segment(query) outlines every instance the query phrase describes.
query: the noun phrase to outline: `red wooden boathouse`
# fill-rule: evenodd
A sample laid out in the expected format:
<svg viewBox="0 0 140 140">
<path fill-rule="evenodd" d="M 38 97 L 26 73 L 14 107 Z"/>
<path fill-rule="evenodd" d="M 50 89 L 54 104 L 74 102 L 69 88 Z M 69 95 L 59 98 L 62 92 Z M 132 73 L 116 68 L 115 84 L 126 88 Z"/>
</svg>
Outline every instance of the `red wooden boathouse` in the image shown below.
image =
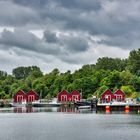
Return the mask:
<svg viewBox="0 0 140 140">
<path fill-rule="evenodd" d="M 121 90 L 119 89 L 115 91 L 114 95 L 114 99 L 117 101 L 124 101 L 125 99 L 125 93 Z"/>
<path fill-rule="evenodd" d="M 39 100 L 39 96 L 38 95 L 35 91 L 31 90 L 26 94 L 26 101 L 29 102 L 33 102 Z"/>
<path fill-rule="evenodd" d="M 102 102 L 109 102 L 113 100 L 114 98 L 114 96 L 112 92 L 110 91 L 112 90 L 107 89 L 106 92 L 105 90 L 101 96 Z"/>
<path fill-rule="evenodd" d="M 71 100 L 74 101 L 80 101 L 81 97 L 81 96 L 78 90 L 73 90 L 71 93 Z"/>
<path fill-rule="evenodd" d="M 116 90 L 114 94 L 108 89 L 106 91 L 105 90 L 101 96 L 101 98 L 102 102 L 106 102 L 107 103 L 114 100 L 119 102 L 124 101 L 125 101 L 125 93 L 121 90 L 120 89 Z"/>
<path fill-rule="evenodd" d="M 35 91 L 31 90 L 26 94 L 23 90 L 20 90 L 13 96 L 13 100 L 15 103 L 20 102 L 33 102 L 39 100 L 39 96 L 38 95 Z"/>
<path fill-rule="evenodd" d="M 80 93 L 76 90 L 75 90 L 70 93 L 68 91 L 64 90 L 60 92 L 59 92 L 57 96 L 58 101 L 61 102 L 74 101 L 80 101 L 81 97 Z"/>
<path fill-rule="evenodd" d="M 13 97 L 13 99 L 15 103 L 19 102 L 23 102 L 26 101 L 26 94 L 23 90 L 19 90 Z"/>
<path fill-rule="evenodd" d="M 62 90 L 62 91 L 58 93 L 57 98 L 59 102 L 66 102 L 70 100 L 71 98 L 69 94 L 66 90 Z"/>
</svg>

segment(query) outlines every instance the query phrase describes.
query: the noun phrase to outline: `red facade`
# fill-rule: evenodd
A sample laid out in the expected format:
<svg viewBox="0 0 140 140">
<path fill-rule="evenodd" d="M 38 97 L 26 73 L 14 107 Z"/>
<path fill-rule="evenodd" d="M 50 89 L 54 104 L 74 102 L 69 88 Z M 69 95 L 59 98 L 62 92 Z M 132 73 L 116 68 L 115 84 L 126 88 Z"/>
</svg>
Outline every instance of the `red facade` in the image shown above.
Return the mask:
<svg viewBox="0 0 140 140">
<path fill-rule="evenodd" d="M 101 98 L 102 102 L 106 102 L 107 103 L 114 100 L 119 101 L 125 101 L 125 93 L 122 91 L 118 89 L 119 90 L 115 90 L 117 91 L 113 94 L 109 89 L 107 90 L 103 93 Z"/>
<path fill-rule="evenodd" d="M 118 101 L 124 101 L 125 99 L 125 94 L 121 89 L 120 91 L 119 89 L 115 91 L 114 95 L 114 99 Z"/>
<path fill-rule="evenodd" d="M 38 95 L 35 91 L 31 90 L 27 93 L 26 97 L 26 101 L 29 102 L 33 102 L 39 100 L 39 96 Z"/>
<path fill-rule="evenodd" d="M 66 90 L 62 90 L 64 91 L 59 92 L 57 96 L 59 102 L 67 102 L 69 99 L 69 94 Z"/>
<path fill-rule="evenodd" d="M 60 93 L 58 93 L 57 97 L 59 102 L 63 102 L 72 101 L 78 101 L 82 98 L 81 97 L 80 93 L 76 90 L 72 91 L 72 93 L 69 93 L 65 90 L 61 91 Z"/>
<path fill-rule="evenodd" d="M 35 91 L 31 90 L 26 94 L 24 91 L 20 90 L 13 96 L 13 99 L 15 103 L 20 102 L 33 102 L 40 99 L 39 98 L 39 97 Z"/>
<path fill-rule="evenodd" d="M 71 100 L 74 101 L 80 101 L 81 97 L 80 93 L 76 90 L 75 90 L 71 92 Z"/>
<path fill-rule="evenodd" d="M 112 92 L 108 89 L 108 90 L 105 91 L 102 95 L 102 102 L 109 102 L 113 100 L 114 98 L 114 96 Z"/>
<path fill-rule="evenodd" d="M 26 93 L 24 91 L 20 90 L 13 96 L 14 103 L 15 102 L 22 102 L 26 101 Z"/>
</svg>

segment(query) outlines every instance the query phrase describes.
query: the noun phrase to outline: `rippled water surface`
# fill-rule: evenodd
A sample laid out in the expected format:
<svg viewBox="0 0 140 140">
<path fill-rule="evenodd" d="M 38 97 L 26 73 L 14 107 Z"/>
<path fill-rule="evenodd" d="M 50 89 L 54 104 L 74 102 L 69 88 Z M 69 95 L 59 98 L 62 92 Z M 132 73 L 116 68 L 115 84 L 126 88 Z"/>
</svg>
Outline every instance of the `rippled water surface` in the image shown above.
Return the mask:
<svg viewBox="0 0 140 140">
<path fill-rule="evenodd" d="M 1 113 L 0 114 L 0 140 L 140 140 L 140 115 L 132 113 L 132 114 L 119 113 L 115 113 L 107 114 L 103 112 L 101 113 L 95 113 L 94 111 L 86 110 L 78 111 L 74 109 L 49 108 L 13 108 L 9 109 L 0 109 Z"/>
</svg>

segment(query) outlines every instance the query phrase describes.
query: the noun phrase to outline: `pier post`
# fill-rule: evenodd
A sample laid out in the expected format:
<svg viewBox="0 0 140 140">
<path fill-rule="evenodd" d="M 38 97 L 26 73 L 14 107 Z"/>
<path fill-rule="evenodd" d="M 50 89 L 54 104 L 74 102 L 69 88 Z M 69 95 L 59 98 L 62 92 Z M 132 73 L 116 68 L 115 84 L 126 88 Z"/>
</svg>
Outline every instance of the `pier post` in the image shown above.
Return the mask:
<svg viewBox="0 0 140 140">
<path fill-rule="evenodd" d="M 110 106 L 105 106 L 105 109 L 106 113 L 110 113 Z"/>
<path fill-rule="evenodd" d="M 130 109 L 130 108 L 127 104 L 125 107 L 125 113 L 129 113 Z"/>
</svg>

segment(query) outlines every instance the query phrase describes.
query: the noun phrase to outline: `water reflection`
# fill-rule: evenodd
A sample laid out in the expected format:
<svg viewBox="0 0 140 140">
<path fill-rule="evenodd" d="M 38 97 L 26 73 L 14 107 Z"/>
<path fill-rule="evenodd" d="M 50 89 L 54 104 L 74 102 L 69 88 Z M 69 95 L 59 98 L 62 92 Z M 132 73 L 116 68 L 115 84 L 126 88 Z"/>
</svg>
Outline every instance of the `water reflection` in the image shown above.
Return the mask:
<svg viewBox="0 0 140 140">
<path fill-rule="evenodd" d="M 91 113 L 91 110 L 89 109 L 85 109 L 79 110 L 75 108 L 61 107 L 15 107 L 11 108 L 0 108 L 0 113 L 30 113 L 45 112 L 58 112 L 62 113 L 60 112 L 65 113 Z"/>
<path fill-rule="evenodd" d="M 30 113 L 45 112 L 52 112 L 67 113 L 72 113 L 76 114 L 85 113 L 89 113 L 104 114 L 138 114 L 138 111 L 113 111 L 108 110 L 104 111 L 100 110 L 96 111 L 96 110 L 85 109 L 81 109 L 66 107 L 13 107 L 11 108 L 0 108 L 0 113 Z"/>
</svg>

